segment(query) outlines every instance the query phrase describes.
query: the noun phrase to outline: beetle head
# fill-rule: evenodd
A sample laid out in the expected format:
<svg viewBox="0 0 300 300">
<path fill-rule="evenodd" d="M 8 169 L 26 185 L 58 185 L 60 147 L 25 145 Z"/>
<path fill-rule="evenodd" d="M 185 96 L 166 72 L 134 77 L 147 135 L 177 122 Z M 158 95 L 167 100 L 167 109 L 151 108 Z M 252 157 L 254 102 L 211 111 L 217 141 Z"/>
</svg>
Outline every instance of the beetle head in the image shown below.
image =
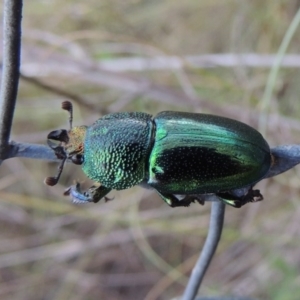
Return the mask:
<svg viewBox="0 0 300 300">
<path fill-rule="evenodd" d="M 65 163 L 67 159 L 70 159 L 74 164 L 81 165 L 84 159 L 83 157 L 84 151 L 84 140 L 87 126 L 82 126 L 72 127 L 73 113 L 72 115 L 73 110 L 71 102 L 65 100 L 62 104 L 62 109 L 69 111 L 69 119 L 70 129 L 68 130 L 62 129 L 53 131 L 48 134 L 47 138 L 47 142 L 49 146 L 54 152 L 58 159 L 62 160 L 58 168 L 58 174 L 54 177 L 48 177 L 44 180 L 46 184 L 52 186 L 56 185 L 59 179 L 63 169 Z"/>
</svg>

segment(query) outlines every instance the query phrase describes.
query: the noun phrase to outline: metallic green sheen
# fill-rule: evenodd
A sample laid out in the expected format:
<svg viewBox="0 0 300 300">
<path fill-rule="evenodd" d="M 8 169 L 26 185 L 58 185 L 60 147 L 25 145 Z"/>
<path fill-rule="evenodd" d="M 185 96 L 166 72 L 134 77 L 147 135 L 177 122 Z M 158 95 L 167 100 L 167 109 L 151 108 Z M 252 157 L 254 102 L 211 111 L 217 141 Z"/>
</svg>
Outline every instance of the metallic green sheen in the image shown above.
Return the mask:
<svg viewBox="0 0 300 300">
<path fill-rule="evenodd" d="M 149 173 L 148 184 L 162 193 L 171 194 L 215 193 L 239 188 L 250 185 L 260 180 L 269 170 L 271 163 L 271 156 L 268 144 L 259 132 L 246 124 L 230 119 L 212 115 L 177 112 L 161 112 L 154 119 L 156 130 L 153 147 L 149 159 Z"/>
<path fill-rule="evenodd" d="M 151 139 L 151 134 L 153 125 L 151 115 L 144 113 L 134 112 L 132 113 L 116 113 L 107 115 L 97 120 L 92 126 L 88 127 L 85 138 L 84 147 L 84 157 L 83 170 L 89 178 L 100 183 L 108 188 L 120 190 L 128 188 L 138 184 L 143 180 L 146 172 L 145 168 L 148 163 Z"/>
</svg>

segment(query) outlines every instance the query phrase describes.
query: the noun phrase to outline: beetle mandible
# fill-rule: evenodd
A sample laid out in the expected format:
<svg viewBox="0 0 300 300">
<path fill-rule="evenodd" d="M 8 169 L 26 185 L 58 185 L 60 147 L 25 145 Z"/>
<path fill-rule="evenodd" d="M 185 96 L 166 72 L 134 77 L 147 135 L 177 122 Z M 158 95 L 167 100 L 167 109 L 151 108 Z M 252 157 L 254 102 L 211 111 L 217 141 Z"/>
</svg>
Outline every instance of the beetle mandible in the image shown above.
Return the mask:
<svg viewBox="0 0 300 300">
<path fill-rule="evenodd" d="M 90 126 L 82 126 L 72 127 L 73 111 L 72 105 L 68 100 L 62 103 L 63 109 L 69 112 L 70 130 L 63 129 L 50 132 L 47 138 L 48 144 L 54 151 L 57 157 L 62 160 L 56 177 L 46 177 L 45 184 L 52 186 L 58 182 L 65 162 L 69 159 L 74 163 L 82 166 L 84 173 L 96 183 L 85 192 L 81 192 L 80 184 L 77 183 L 66 190 L 65 195 L 70 195 L 74 203 L 97 202 L 106 196 L 112 189 L 121 190 L 140 184 L 154 189 L 170 207 L 187 206 L 192 202 L 197 201 L 202 204 L 203 199 L 202 195 L 215 194 L 222 201 L 234 207 L 240 207 L 249 202 L 261 201 L 263 197 L 258 190 L 252 190 L 253 185 L 265 176 L 271 167 L 273 158 L 268 144 L 259 132 L 244 123 L 231 119 L 214 115 L 180 112 L 165 111 L 158 114 L 154 117 L 146 113 L 138 112 L 130 112 L 114 113 L 103 116 Z M 247 187 L 246 192 L 241 195 L 237 195 L 232 191 Z"/>
</svg>

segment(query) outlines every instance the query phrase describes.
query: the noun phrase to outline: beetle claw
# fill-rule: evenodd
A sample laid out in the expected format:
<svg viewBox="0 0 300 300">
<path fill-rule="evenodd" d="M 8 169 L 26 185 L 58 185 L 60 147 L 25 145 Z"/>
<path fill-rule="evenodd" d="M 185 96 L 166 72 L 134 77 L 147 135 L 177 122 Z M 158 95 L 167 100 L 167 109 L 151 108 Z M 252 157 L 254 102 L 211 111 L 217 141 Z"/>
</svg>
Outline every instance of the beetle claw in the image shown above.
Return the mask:
<svg viewBox="0 0 300 300">
<path fill-rule="evenodd" d="M 69 196 L 71 193 L 71 187 L 70 187 L 66 189 L 63 194 L 65 196 Z"/>
<path fill-rule="evenodd" d="M 89 197 L 88 193 L 82 193 L 80 187 L 80 183 L 78 182 L 76 182 L 76 184 L 71 186 L 67 189 L 64 191 L 63 195 L 66 196 L 70 196 L 73 204 L 84 204 L 88 203 L 93 202 L 93 198 Z"/>
<path fill-rule="evenodd" d="M 260 192 L 260 190 L 253 190 L 251 186 L 245 193 L 244 195 L 238 196 L 235 195 L 229 192 L 220 193 L 216 194 L 220 199 L 222 201 L 225 203 L 230 205 L 236 208 L 239 208 L 248 203 L 258 202 L 264 200 L 263 196 Z"/>
<path fill-rule="evenodd" d="M 181 200 L 180 201 L 180 202 L 184 202 L 183 206 L 188 206 L 192 203 L 195 203 L 197 201 L 200 205 L 204 205 L 205 202 L 201 196 L 202 195 L 187 195 Z"/>
</svg>

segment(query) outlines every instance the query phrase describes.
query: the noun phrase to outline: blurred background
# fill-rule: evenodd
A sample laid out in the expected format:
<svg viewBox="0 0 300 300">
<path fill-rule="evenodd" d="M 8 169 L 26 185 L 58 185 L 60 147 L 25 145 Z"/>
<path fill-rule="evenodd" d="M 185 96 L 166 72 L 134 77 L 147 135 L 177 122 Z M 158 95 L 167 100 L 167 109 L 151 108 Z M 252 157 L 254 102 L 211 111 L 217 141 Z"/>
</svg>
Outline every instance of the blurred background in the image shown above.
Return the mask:
<svg viewBox="0 0 300 300">
<path fill-rule="evenodd" d="M 23 21 L 22 75 L 11 138 L 19 142 L 46 144 L 46 135 L 53 130 L 68 127 L 68 114 L 60 109 L 62 100 L 71 100 L 74 105 L 74 125 L 91 124 L 105 113 L 124 111 L 143 111 L 154 115 L 162 110 L 172 110 L 210 113 L 238 119 L 260 130 L 271 146 L 300 143 L 299 67 L 281 67 L 269 98 L 265 94 L 270 68 L 265 62 L 252 55 L 254 67 L 244 63 L 242 53 L 276 54 L 292 20 L 300 7 L 299 0 L 208 1 L 140 0 L 32 1 L 28 0 L 24 2 Z M 91 184 L 78 166 L 66 166 L 59 184 L 52 188 L 43 184 L 44 178 L 56 174 L 57 164 L 43 161 L 13 158 L 4 162 L 0 170 L 0 299 L 123 299 L 170 299 L 181 295 L 206 237 L 210 211 L 209 202 L 202 206 L 195 204 L 187 208 L 170 208 L 153 192 L 136 187 L 123 191 L 113 191 L 108 195 L 115 199 L 107 203 L 101 202 L 96 205 L 74 206 L 63 194 L 64 189 L 78 179 L 88 188 Z M 200 294 L 208 296 L 223 295 L 249 296 L 259 299 L 299 299 L 300 291 L 300 183 L 300 167 L 284 174 L 262 182 L 258 186 L 265 198 L 262 202 L 247 205 L 240 209 L 227 207 L 223 235 L 216 254 L 202 285 Z M 298 28 L 285 54 L 299 54 L 300 32 Z M 232 56 L 221 56 L 229 53 L 238 59 L 230 63 Z M 207 59 L 202 55 L 215 54 Z"/>
</svg>

